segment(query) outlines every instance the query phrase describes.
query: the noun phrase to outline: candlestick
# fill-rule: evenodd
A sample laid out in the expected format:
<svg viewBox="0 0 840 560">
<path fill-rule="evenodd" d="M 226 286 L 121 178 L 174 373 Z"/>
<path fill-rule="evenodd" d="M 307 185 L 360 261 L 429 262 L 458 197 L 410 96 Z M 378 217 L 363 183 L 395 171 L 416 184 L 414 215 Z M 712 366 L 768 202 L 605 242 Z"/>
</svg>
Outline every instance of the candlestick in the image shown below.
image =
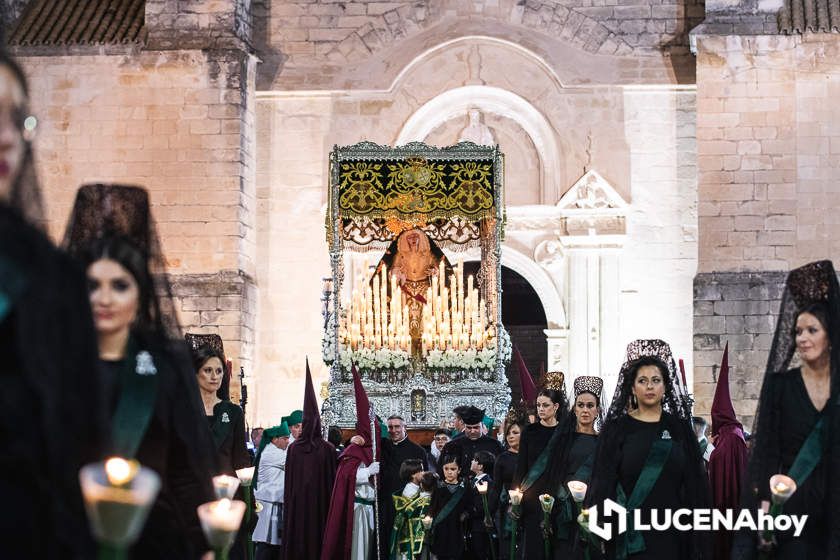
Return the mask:
<svg viewBox="0 0 840 560">
<path fill-rule="evenodd" d="M 523 495 L 521 490 L 515 488 L 508 491 L 511 504 L 511 509 L 510 516 L 512 523 L 512 529 L 510 547 L 510 551 L 509 559 L 516 559 L 516 540 L 518 529 L 518 522 L 521 511 L 521 502 Z"/>
<path fill-rule="evenodd" d="M 490 515 L 487 498 L 488 483 L 485 479 L 485 481 L 476 482 L 475 486 L 480 495 L 481 496 L 484 510 L 484 526 L 488 529 L 487 533 L 489 541 L 492 560 L 496 560 L 496 555 L 492 535 L 493 531 L 489 530 L 493 527 L 492 519 Z"/>
</svg>

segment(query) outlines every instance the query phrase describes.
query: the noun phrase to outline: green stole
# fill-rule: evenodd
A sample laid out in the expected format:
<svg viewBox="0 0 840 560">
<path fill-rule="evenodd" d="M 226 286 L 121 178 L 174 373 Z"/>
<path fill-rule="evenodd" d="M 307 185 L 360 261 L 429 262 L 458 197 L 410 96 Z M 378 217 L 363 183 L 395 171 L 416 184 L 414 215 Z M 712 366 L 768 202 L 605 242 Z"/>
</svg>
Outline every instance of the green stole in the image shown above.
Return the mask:
<svg viewBox="0 0 840 560">
<path fill-rule="evenodd" d="M 823 452 L 822 445 L 822 437 L 826 415 L 822 414 L 798 452 L 796 457 L 787 474 L 796 482 L 798 489 L 803 484 L 813 471 L 820 460 Z"/>
<path fill-rule="evenodd" d="M 155 370 L 149 351 L 139 351 L 136 341 L 130 336 L 127 349 L 121 384 L 121 390 L 116 410 L 111 423 L 112 451 L 115 455 L 129 459 L 135 456 L 153 415 L 158 392 L 158 372 L 151 373 L 149 366 Z"/>
<path fill-rule="evenodd" d="M 646 550 L 643 537 L 633 526 L 633 516 L 629 513 L 639 508 L 644 502 L 659 478 L 672 449 L 673 443 L 669 435 L 667 439 L 662 437 L 652 443 L 649 453 L 631 494 L 628 500 L 625 492 L 620 483 L 617 486 L 616 501 L 627 509 L 629 515 L 627 532 L 617 537 L 616 550 L 616 560 L 625 560 L 629 555 Z M 663 430 L 662 435 L 664 436 L 667 430 Z"/>
<path fill-rule="evenodd" d="M 561 424 L 558 422 L 554 432 L 545 447 L 529 470 L 525 477 L 520 484 L 520 491 L 525 492 L 544 474 L 560 436 Z"/>
<path fill-rule="evenodd" d="M 0 255 L 0 322 L 2 322 L 9 313 L 14 304 L 24 291 L 28 283 L 28 279 L 25 273 L 10 259 L 4 256 Z"/>
<path fill-rule="evenodd" d="M 217 450 L 219 449 L 232 430 L 233 422 L 233 412 L 232 408 L 237 406 L 229 401 L 222 401 L 214 407 L 213 423 L 211 427 L 214 443 Z M 220 411 L 217 415 L 215 407 L 220 407 Z M 227 422 L 223 421 L 227 412 Z"/>
</svg>

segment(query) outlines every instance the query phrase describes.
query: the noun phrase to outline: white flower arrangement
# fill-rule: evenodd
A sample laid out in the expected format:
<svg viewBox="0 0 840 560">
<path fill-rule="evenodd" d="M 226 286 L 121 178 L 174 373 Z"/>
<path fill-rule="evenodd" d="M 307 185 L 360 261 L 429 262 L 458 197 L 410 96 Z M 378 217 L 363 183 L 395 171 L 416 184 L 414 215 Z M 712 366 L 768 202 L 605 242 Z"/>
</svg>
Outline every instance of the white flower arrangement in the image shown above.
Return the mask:
<svg viewBox="0 0 840 560">
<path fill-rule="evenodd" d="M 512 342 L 509 334 L 505 328 L 500 325 L 499 330 L 500 349 L 499 349 L 503 365 L 507 366 L 511 362 L 512 354 Z"/>
<path fill-rule="evenodd" d="M 330 319 L 327 327 L 324 332 L 322 339 L 322 359 L 325 364 L 330 365 L 333 363 L 335 356 L 335 339 L 336 337 L 335 326 L 336 328 L 334 314 Z"/>
<path fill-rule="evenodd" d="M 397 349 L 393 350 L 386 348 L 379 349 L 361 348 L 353 351 L 348 348 L 342 348 L 340 351 L 340 364 L 343 371 L 350 371 L 354 362 L 359 370 L 370 371 L 378 371 L 391 370 L 396 371 L 406 369 L 410 366 L 410 353 L 406 351 Z"/>
</svg>

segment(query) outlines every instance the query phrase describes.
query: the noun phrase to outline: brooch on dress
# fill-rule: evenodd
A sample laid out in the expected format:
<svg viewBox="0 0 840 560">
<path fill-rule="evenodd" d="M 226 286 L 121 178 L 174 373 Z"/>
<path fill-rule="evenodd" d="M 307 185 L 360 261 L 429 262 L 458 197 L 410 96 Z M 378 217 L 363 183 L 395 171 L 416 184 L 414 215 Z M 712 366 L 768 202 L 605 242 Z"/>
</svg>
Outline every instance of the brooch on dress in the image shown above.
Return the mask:
<svg viewBox="0 0 840 560">
<path fill-rule="evenodd" d="M 157 371 L 151 355 L 149 352 L 144 350 L 138 353 L 136 357 L 136 365 L 135 372 L 139 375 L 155 375 Z"/>
<path fill-rule="evenodd" d="M 227 412 L 225 412 L 222 414 L 221 421 L 223 423 L 229 423 L 230 421 L 229 416 Z"/>
<path fill-rule="evenodd" d="M 672 439 L 670 434 L 668 430 L 663 430 L 661 437 L 662 440 L 670 440 Z"/>
</svg>

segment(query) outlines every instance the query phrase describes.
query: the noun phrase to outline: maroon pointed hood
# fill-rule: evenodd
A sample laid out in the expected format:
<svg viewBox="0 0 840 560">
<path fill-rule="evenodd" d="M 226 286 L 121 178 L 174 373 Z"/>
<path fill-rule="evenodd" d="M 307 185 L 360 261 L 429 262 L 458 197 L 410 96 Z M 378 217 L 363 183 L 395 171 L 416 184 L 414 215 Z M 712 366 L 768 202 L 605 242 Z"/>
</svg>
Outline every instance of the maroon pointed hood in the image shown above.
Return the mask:
<svg viewBox="0 0 840 560">
<path fill-rule="evenodd" d="M 516 346 L 514 346 L 514 352 L 517 362 L 519 376 L 523 401 L 528 405 L 532 405 L 535 403 L 537 396 L 537 390 L 533 379 L 527 368 L 527 367 L 521 354 Z"/>
<path fill-rule="evenodd" d="M 355 364 L 352 364 L 352 371 L 354 390 L 354 395 L 357 415 L 355 428 L 356 434 L 360 436 L 364 439 L 365 443 L 360 449 L 364 455 L 360 457 L 366 464 L 370 464 L 373 460 L 372 445 L 371 422 L 370 416 L 371 406 L 366 392 L 362 384 L 360 376 Z M 344 452 L 352 451 L 359 446 L 351 444 Z"/>
<path fill-rule="evenodd" d="M 295 440 L 294 444 L 303 449 L 307 454 L 317 447 L 317 441 L 323 439 L 321 419 L 312 381 L 311 373 L 307 356 L 306 363 L 306 377 L 304 399 L 303 412 L 302 431 L 300 437 Z"/>
<path fill-rule="evenodd" d="M 729 385 L 728 344 L 727 343 L 724 351 L 711 411 L 712 423 L 712 435 L 718 435 L 721 429 L 728 426 L 734 426 L 742 430 L 742 425 L 737 419 L 731 399 Z"/>
</svg>

